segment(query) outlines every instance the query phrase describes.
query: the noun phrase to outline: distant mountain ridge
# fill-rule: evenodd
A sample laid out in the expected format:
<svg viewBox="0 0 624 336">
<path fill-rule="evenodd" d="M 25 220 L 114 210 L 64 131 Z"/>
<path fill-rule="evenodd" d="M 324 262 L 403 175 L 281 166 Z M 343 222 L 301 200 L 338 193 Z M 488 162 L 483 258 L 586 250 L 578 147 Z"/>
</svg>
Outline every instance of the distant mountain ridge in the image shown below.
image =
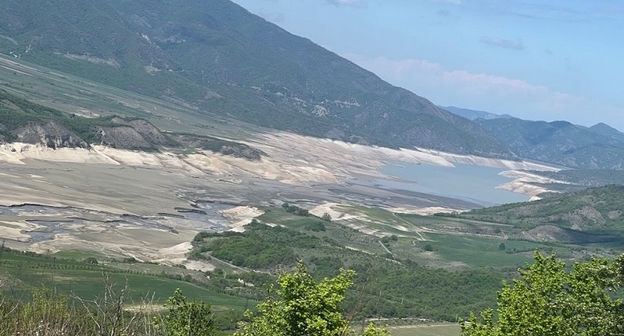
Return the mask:
<svg viewBox="0 0 624 336">
<path fill-rule="evenodd" d="M 618 138 L 617 134 L 610 135 L 604 132 L 604 129 L 589 128 L 572 124 L 566 121 L 556 121 L 552 122 L 523 120 L 515 118 L 506 118 L 508 119 L 474 120 L 481 126 L 511 148 L 521 157 L 566 166 L 571 168 L 594 169 L 624 169 L 624 139 Z"/>
<path fill-rule="evenodd" d="M 440 106 L 444 109 L 457 115 L 473 121 L 479 119 L 484 119 L 488 120 L 495 119 L 503 119 L 514 118 L 510 115 L 506 114 L 501 115 L 483 111 L 467 109 L 453 106 Z"/>
<path fill-rule="evenodd" d="M 535 121 L 519 119 L 506 114 L 501 115 L 488 112 L 452 107 L 443 107 L 443 108 L 458 115 L 474 121 L 510 148 L 520 157 L 577 169 L 594 170 L 599 169 L 624 170 L 624 134 L 611 126 L 601 123 L 588 127 L 573 124 L 567 121 Z"/>
<path fill-rule="evenodd" d="M 518 158 L 509 148 L 476 124 L 457 116 L 406 90 L 390 85 L 373 74 L 303 38 L 297 37 L 249 12 L 228 0 L 190 1 L 142 0 L 5 0 L 0 3 L 0 52 L 62 71 L 125 89 L 193 107 L 205 113 L 234 118 L 267 127 L 358 143 L 410 148 L 416 146 L 450 152 L 513 159 Z"/>
<path fill-rule="evenodd" d="M 589 128 L 589 130 L 595 133 L 611 138 L 621 142 L 624 143 L 624 133 L 604 123 L 599 123 L 595 125 L 594 125 Z"/>
</svg>

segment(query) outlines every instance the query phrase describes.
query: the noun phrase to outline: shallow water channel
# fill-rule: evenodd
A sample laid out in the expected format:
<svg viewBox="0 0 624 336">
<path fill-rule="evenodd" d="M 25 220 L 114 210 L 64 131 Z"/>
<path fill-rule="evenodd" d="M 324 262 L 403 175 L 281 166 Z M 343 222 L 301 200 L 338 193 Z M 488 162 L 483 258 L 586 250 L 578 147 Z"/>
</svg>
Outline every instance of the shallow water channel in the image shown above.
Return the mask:
<svg viewBox="0 0 624 336">
<path fill-rule="evenodd" d="M 56 234 L 72 233 L 70 226 L 89 225 L 89 222 L 105 225 L 114 228 L 122 224 L 128 224 L 143 227 L 164 230 L 172 230 L 176 227 L 182 227 L 217 232 L 226 230 L 228 221 L 221 215 L 220 211 L 231 209 L 232 205 L 212 203 L 198 203 L 196 208 L 178 208 L 174 214 L 162 214 L 150 217 L 142 217 L 131 215 L 121 215 L 69 207 L 52 207 L 40 205 L 0 206 L 0 216 L 22 218 L 27 222 L 39 226 L 36 230 L 26 232 L 35 243 L 53 239 Z"/>
</svg>

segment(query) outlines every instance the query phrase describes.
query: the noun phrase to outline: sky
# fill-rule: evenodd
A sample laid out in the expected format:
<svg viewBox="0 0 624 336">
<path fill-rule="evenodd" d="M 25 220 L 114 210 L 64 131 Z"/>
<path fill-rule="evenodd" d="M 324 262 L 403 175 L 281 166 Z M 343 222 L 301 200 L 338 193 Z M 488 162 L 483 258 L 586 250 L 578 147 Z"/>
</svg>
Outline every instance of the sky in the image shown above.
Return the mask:
<svg viewBox="0 0 624 336">
<path fill-rule="evenodd" d="M 308 38 L 317 44 L 338 54 L 373 72 L 391 84 L 405 88 L 442 106 L 454 106 L 509 115 L 531 120 L 567 120 L 587 127 L 602 121 L 624 131 L 624 1 L 610 0 L 310 0 L 233 0 L 239 5 L 296 35 Z"/>
</svg>

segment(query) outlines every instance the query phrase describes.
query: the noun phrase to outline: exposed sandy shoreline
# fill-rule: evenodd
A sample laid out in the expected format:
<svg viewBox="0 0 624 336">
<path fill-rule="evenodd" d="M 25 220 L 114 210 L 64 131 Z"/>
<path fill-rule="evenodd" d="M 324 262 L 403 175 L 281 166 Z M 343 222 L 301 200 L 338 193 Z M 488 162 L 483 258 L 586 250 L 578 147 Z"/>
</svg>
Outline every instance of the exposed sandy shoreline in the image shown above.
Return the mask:
<svg viewBox="0 0 624 336">
<path fill-rule="evenodd" d="M 547 188 L 530 184 L 531 183 L 538 183 L 545 184 L 549 183 L 568 184 L 570 183 L 568 182 L 548 178 L 527 172 L 515 170 L 508 170 L 499 174 L 514 180 L 496 187 L 498 188 L 524 194 L 531 196 L 533 201 L 540 198 L 536 195 L 550 191 Z"/>
<path fill-rule="evenodd" d="M 250 223 L 252 219 L 256 217 L 260 216 L 265 212 L 253 207 L 243 206 L 232 208 L 232 209 L 221 211 L 221 214 L 228 220 L 230 224 L 228 226 L 230 231 L 240 232 L 244 232 L 244 226 Z"/>
<path fill-rule="evenodd" d="M 189 155 L 180 155 L 169 152 L 159 153 L 149 153 L 115 149 L 102 146 L 93 146 L 93 150 L 64 148 L 54 150 L 39 146 L 20 143 L 7 144 L 0 146 L 0 163 L 15 164 L 24 164 L 24 160 L 31 159 L 53 162 L 65 162 L 91 164 L 120 165 L 124 166 L 174 170 L 183 175 L 198 176 L 251 176 L 271 180 L 275 180 L 288 184 L 304 184 L 312 182 L 327 183 L 340 183 L 345 179 L 355 176 L 366 176 L 376 178 L 383 178 L 380 168 L 386 163 L 397 161 L 451 167 L 458 163 L 510 169 L 514 171 L 521 170 L 558 170 L 541 164 L 458 155 L 423 149 L 393 149 L 345 143 L 345 142 L 302 136 L 290 133 L 281 132 L 262 135 L 260 139 L 246 142 L 251 146 L 261 149 L 269 155 L 260 161 L 249 161 L 205 151 Z M 522 191 L 517 188 L 505 187 L 506 189 Z M 528 177 L 524 177 L 520 182 L 526 182 Z"/>
</svg>

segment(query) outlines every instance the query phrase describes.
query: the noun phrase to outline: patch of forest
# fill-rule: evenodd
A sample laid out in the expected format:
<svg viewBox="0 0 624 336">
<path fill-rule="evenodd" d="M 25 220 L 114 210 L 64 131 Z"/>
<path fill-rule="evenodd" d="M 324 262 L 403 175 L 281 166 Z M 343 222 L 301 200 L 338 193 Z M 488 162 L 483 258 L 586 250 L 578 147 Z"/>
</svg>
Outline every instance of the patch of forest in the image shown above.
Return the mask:
<svg viewBox="0 0 624 336">
<path fill-rule="evenodd" d="M 471 311 L 479 310 L 492 305 L 496 299 L 496 289 L 502 279 L 508 276 L 501 271 L 487 268 L 458 271 L 450 271 L 425 267 L 408 260 L 397 260 L 347 249 L 332 239 L 315 237 L 311 233 L 278 226 L 274 227 L 255 221 L 245 227 L 245 232 L 201 233 L 193 240 L 194 249 L 189 256 L 198 259 L 206 259 L 215 258 L 247 269 L 276 275 L 283 271 L 292 269 L 299 260 L 304 260 L 308 266 L 313 277 L 317 279 L 336 276 L 341 268 L 347 268 L 356 271 L 353 288 L 349 291 L 344 304 L 344 310 L 359 318 L 383 318 L 419 317 L 435 320 L 456 321 L 457 316 L 466 316 Z"/>
</svg>

